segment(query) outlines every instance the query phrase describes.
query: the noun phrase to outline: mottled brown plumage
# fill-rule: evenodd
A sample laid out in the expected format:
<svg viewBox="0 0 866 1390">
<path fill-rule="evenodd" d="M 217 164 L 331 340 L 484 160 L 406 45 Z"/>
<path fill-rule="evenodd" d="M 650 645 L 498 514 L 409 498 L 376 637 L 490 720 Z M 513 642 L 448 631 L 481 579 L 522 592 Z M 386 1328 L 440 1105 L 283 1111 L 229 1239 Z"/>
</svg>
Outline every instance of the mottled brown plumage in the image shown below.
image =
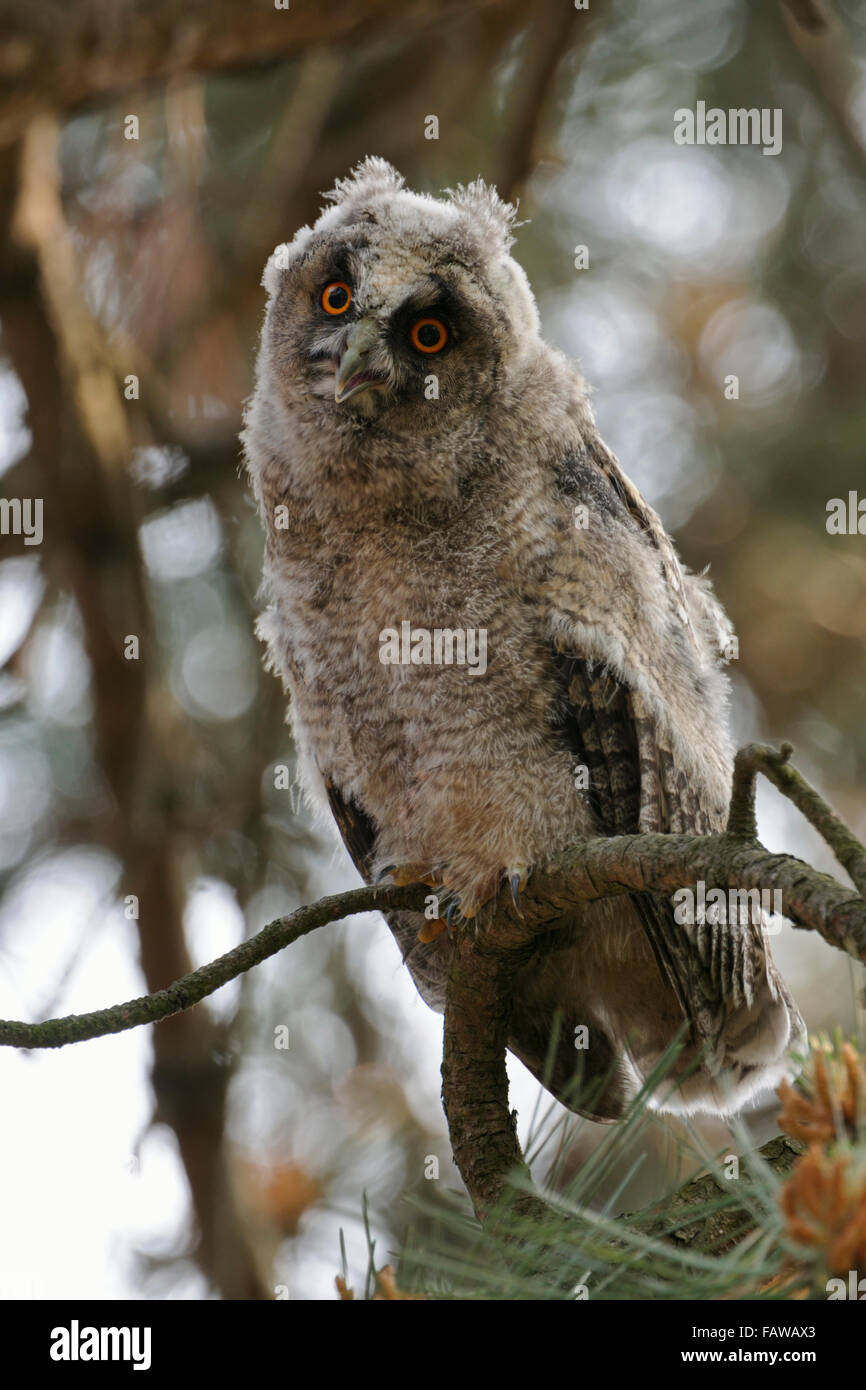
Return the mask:
<svg viewBox="0 0 866 1390">
<path fill-rule="evenodd" d="M 587 834 L 644 830 L 708 832 L 722 827 L 731 771 L 722 655 L 731 629 L 706 580 L 684 572 L 663 527 L 599 437 L 579 372 L 543 340 L 527 279 L 509 253 L 514 212 L 480 181 L 439 201 L 410 194 L 391 166 L 372 158 L 337 185 L 320 219 L 274 253 L 264 276 L 270 298 L 243 442 L 267 537 L 265 573 L 270 605 L 260 628 L 291 699 L 291 717 L 308 794 L 331 812 L 357 868 L 368 881 L 391 865 L 410 865 L 439 884 L 440 911 L 455 902 L 470 916 L 510 878 Z M 659 1109 L 731 1111 L 784 1074 L 803 1024 L 773 965 L 762 925 L 678 925 L 667 901 L 646 894 L 589 905 L 549 938 L 519 975 L 509 1046 L 539 1076 L 558 1020 L 549 1087 L 572 1107 L 602 1119 L 616 1119 L 679 1031 L 688 1042 L 674 1078 L 653 1097 Z M 486 632 L 486 665 L 384 662 L 382 633 L 410 629 Z M 451 947 L 447 933 L 419 944 L 420 915 L 393 912 L 387 918 L 420 993 L 441 1010 Z M 579 1024 L 590 1030 L 587 1050 L 574 1048 Z"/>
</svg>

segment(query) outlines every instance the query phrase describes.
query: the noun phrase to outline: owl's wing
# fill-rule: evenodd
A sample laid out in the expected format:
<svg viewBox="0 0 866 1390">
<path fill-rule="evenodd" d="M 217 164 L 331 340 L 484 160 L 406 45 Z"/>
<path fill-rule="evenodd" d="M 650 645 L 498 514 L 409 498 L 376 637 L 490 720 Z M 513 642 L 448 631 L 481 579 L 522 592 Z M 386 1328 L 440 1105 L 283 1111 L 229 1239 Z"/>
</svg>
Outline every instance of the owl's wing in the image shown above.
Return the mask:
<svg viewBox="0 0 866 1390">
<path fill-rule="evenodd" d="M 443 934 L 422 945 L 418 941 L 419 930 L 426 924 L 423 914 L 404 911 L 383 911 L 383 916 L 396 941 L 418 991 L 429 1006 L 439 1012 L 444 1012 L 446 986 L 449 968 L 450 950 L 447 935 Z M 372 881 L 372 865 L 375 861 L 377 833 L 375 824 L 365 811 L 350 795 L 344 794 L 331 777 L 324 780 L 330 808 L 344 844 L 358 871 L 367 884 Z"/>
<path fill-rule="evenodd" d="M 634 484 L 623 471 L 616 457 L 606 446 L 595 429 L 587 432 L 584 461 L 600 476 L 601 485 L 606 485 L 631 520 L 648 539 L 659 555 L 661 566 L 673 599 L 678 617 L 691 634 L 691 625 L 683 575 L 679 560 L 658 514 L 650 507 Z M 575 460 L 573 455 L 568 462 L 581 464 L 584 460 Z"/>
<path fill-rule="evenodd" d="M 372 820 L 351 796 L 344 795 L 332 778 L 325 776 L 324 781 L 330 808 L 344 844 L 358 872 L 368 884 L 371 880 L 371 867 L 375 857 L 376 831 Z"/>
<path fill-rule="evenodd" d="M 704 1056 L 706 1091 L 735 1090 L 740 1098 L 760 1087 L 759 1073 L 778 1075 L 786 1046 L 801 1035 L 802 1022 L 771 959 L 762 919 L 678 923 L 670 899 L 645 892 L 630 897 L 663 981 L 673 995 L 691 1034 L 690 1057 Z M 710 834 L 724 829 L 724 811 L 699 779 L 688 776 L 661 721 L 641 693 L 600 664 L 588 661 L 560 631 L 553 640 L 553 657 L 560 670 L 565 695 L 562 734 L 578 761 L 588 769 L 589 798 L 599 832 L 609 835 L 650 832 Z M 687 629 L 687 640 L 697 641 L 689 620 L 684 577 L 675 553 L 658 519 L 596 436 L 576 471 L 583 483 L 590 468 L 593 488 L 608 489 L 605 504 L 629 528 L 637 527 L 658 551 L 672 606 Z M 700 1093 L 700 1080 L 691 1082 L 692 1099 Z M 715 1079 L 725 1073 L 725 1085 L 716 1090 Z M 654 1006 L 648 1001 L 647 1022 Z"/>
<path fill-rule="evenodd" d="M 572 654 L 556 653 L 567 695 L 567 713 L 563 732 L 575 757 L 587 767 L 589 796 L 600 833 L 612 836 L 640 832 L 708 833 L 722 829 L 717 814 L 678 766 L 673 748 L 637 692 L 626 689 L 613 675 Z M 697 1042 L 717 1039 L 728 1000 L 738 1005 L 751 995 L 752 935 L 759 944 L 754 928 L 727 928 L 709 923 L 692 928 L 677 924 L 669 898 L 646 893 L 631 896 L 663 979 L 671 986 L 684 1017 L 689 1020 Z"/>
</svg>

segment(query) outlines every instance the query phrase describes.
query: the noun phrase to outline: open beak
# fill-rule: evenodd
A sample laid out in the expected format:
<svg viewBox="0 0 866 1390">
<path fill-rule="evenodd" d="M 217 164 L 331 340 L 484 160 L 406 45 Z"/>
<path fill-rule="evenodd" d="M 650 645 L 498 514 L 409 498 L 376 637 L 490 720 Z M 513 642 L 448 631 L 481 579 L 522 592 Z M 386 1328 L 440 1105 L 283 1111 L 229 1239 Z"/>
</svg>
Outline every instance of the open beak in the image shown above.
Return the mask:
<svg viewBox="0 0 866 1390">
<path fill-rule="evenodd" d="M 369 370 L 369 357 L 379 340 L 379 328 L 372 319 L 360 319 L 352 325 L 348 332 L 345 349 L 336 370 L 334 399 L 339 404 L 361 392 L 370 389 L 385 389 L 388 380 L 379 373 Z"/>
</svg>

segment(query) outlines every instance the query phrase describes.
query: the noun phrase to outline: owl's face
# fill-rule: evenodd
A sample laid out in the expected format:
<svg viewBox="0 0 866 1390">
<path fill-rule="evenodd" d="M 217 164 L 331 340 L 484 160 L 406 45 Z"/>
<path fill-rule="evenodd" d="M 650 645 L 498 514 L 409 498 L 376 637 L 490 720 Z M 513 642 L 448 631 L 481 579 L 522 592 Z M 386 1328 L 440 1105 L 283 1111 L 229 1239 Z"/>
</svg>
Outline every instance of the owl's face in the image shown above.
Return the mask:
<svg viewBox="0 0 866 1390">
<path fill-rule="evenodd" d="M 508 253 L 514 212 L 481 183 L 454 192 L 446 202 L 405 192 L 400 175 L 382 160 L 369 159 L 329 195 L 334 205 L 273 254 L 263 278 L 271 298 L 263 339 L 272 386 L 288 411 L 341 440 L 448 431 L 455 413 L 483 410 L 538 333 L 537 313 L 524 273 Z"/>
</svg>

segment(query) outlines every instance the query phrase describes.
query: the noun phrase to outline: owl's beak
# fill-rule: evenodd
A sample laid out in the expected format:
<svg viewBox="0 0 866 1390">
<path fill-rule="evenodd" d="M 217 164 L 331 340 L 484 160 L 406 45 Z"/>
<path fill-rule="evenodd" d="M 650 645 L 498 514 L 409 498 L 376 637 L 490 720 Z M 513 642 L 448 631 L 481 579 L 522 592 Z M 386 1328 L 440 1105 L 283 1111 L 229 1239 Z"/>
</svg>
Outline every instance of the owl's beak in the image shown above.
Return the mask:
<svg viewBox="0 0 866 1390">
<path fill-rule="evenodd" d="M 371 353 L 380 340 L 379 326 L 371 319 L 360 319 L 349 328 L 345 349 L 337 367 L 334 396 L 336 403 L 341 403 L 365 390 L 386 388 L 388 382 L 381 374 L 370 370 L 368 364 Z"/>
</svg>

